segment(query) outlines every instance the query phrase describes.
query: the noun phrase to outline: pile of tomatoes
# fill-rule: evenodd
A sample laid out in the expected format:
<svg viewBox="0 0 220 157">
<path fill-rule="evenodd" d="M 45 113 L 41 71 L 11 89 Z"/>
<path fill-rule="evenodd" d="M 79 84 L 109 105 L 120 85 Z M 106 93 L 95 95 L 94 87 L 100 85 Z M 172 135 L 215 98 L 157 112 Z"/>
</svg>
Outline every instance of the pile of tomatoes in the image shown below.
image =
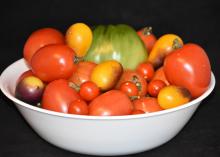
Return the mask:
<svg viewBox="0 0 220 157">
<path fill-rule="evenodd" d="M 195 44 L 183 44 L 180 38 L 172 34 L 167 34 L 157 39 L 152 32 L 146 33 L 146 28 L 138 31 L 137 34 L 143 42 L 149 54 L 149 60 L 139 64 L 135 70 L 124 69 L 120 63 L 114 60 L 110 60 L 97 64 L 93 62 L 83 60 L 83 58 L 90 47 L 92 42 L 92 31 L 85 23 L 76 23 L 69 27 L 65 35 L 53 28 L 45 28 L 37 30 L 30 35 L 25 44 L 23 52 L 24 58 L 30 70 L 26 71 L 18 78 L 15 92 L 15 96 L 19 99 L 23 101 L 42 108 L 53 111 L 72 114 L 100 116 L 114 116 L 149 113 L 171 108 L 184 104 L 199 96 L 206 91 L 210 83 L 211 69 L 208 57 L 203 49 L 199 46 Z M 172 47 L 174 43 L 169 41 L 174 38 L 178 38 L 181 43 L 178 48 Z"/>
</svg>

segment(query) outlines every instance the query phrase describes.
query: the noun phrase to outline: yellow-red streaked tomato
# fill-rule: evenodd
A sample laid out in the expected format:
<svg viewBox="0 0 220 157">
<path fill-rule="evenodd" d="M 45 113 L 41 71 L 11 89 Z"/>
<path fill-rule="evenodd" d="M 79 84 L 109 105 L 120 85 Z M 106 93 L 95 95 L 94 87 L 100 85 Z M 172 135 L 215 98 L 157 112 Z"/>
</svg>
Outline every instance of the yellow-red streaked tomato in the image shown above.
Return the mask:
<svg viewBox="0 0 220 157">
<path fill-rule="evenodd" d="M 31 62 L 31 66 L 33 73 L 43 81 L 48 82 L 58 79 L 68 79 L 72 74 L 75 68 L 74 60 L 75 54 L 73 50 L 67 46 L 62 44 L 52 44 L 54 45 L 49 45 L 42 48 L 38 51 L 35 54 L 32 58 Z"/>
<path fill-rule="evenodd" d="M 68 28 L 68 29 L 65 36 L 67 45 L 71 47 L 76 53 L 77 57 L 81 57 L 85 56 L 88 50 L 89 49 L 92 42 L 92 39 L 93 35 L 91 30 L 89 26 L 83 23 L 76 23 L 72 25 Z"/>
<path fill-rule="evenodd" d="M 76 91 L 71 87 L 69 85 L 67 80 L 63 79 L 59 79 L 51 82 L 47 85 L 44 91 L 41 103 L 42 107 L 42 108 L 53 111 L 65 113 L 68 113 L 69 105 L 75 100 L 79 99 L 80 97 Z"/>
<path fill-rule="evenodd" d="M 32 33 L 31 34 L 26 41 L 23 49 L 23 53 L 24 59 L 28 62 L 26 63 L 30 64 L 32 56 L 33 56 L 36 51 L 43 47 L 47 45 L 54 44 L 63 44 L 65 43 L 65 39 L 63 34 L 58 30 L 53 28 L 42 28 L 37 30 Z"/>
<path fill-rule="evenodd" d="M 209 85 L 211 78 L 211 67 L 208 56 L 207 55 L 203 48 L 196 44 L 190 43 L 189 44 L 185 44 L 182 48 L 176 50 L 168 55 L 165 60 L 164 65 L 164 71 L 166 76 L 168 80 L 171 84 L 187 88 L 190 92 L 193 98 L 196 98 L 203 94 L 207 89 Z"/>
</svg>

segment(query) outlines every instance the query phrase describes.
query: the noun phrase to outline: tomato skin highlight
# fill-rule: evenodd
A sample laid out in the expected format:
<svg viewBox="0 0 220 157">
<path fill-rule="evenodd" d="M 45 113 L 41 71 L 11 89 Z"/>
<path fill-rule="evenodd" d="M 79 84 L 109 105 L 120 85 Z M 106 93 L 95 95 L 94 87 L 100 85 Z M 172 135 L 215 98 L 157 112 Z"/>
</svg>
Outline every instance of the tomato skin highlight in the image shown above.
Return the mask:
<svg viewBox="0 0 220 157">
<path fill-rule="evenodd" d="M 133 105 L 128 96 L 124 93 L 118 90 L 111 90 L 109 91 L 104 93 L 94 99 L 89 105 L 89 115 L 96 116 L 115 116 L 130 115 L 133 110 Z"/>
<path fill-rule="evenodd" d="M 75 68 L 74 60 L 75 54 L 73 50 L 67 46 L 65 45 L 59 44 L 55 44 L 53 45 L 49 45 L 42 48 L 37 52 L 35 54 L 32 58 L 31 62 L 31 66 L 33 73 L 43 81 L 48 82 L 58 79 L 68 79 L 72 74 Z"/>
<path fill-rule="evenodd" d="M 53 28 L 42 28 L 37 30 L 32 33 L 31 34 L 26 41 L 23 50 L 23 55 L 28 64 L 32 63 L 31 62 L 31 59 L 34 54 L 41 48 L 47 45 L 54 44 L 63 44 L 65 43 L 65 39 L 63 34 L 59 31 Z"/>
<path fill-rule="evenodd" d="M 211 66 L 208 57 L 206 53 L 200 46 L 195 44 L 189 43 L 190 44 L 186 44 L 181 48 L 176 50 L 168 55 L 165 60 L 164 65 L 164 71 L 167 78 L 170 83 L 174 85 L 181 86 L 187 88 L 190 92 L 193 98 L 197 98 L 198 97 L 206 91 L 209 85 L 211 78 Z"/>
<path fill-rule="evenodd" d="M 68 81 L 64 79 L 59 79 L 51 82 L 47 85 L 43 94 L 42 101 L 42 108 L 53 111 L 65 113 L 68 113 L 68 109 L 70 104 L 71 103 L 75 100 L 80 98 L 80 97 L 76 91 L 68 85 Z"/>
</svg>

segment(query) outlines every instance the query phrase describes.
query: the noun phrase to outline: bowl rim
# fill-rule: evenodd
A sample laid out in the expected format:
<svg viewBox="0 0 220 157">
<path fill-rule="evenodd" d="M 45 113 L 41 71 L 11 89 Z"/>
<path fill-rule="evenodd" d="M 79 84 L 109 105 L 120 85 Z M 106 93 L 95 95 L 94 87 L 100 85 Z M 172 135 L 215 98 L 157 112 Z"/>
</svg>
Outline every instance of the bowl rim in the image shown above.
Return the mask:
<svg viewBox="0 0 220 157">
<path fill-rule="evenodd" d="M 12 101 L 17 104 L 21 106 L 41 113 L 50 115 L 55 116 L 57 116 L 65 118 L 84 119 L 87 120 L 124 120 L 142 118 L 146 118 L 155 116 L 159 116 L 173 112 L 175 112 L 189 107 L 195 104 L 199 103 L 209 95 L 213 90 L 215 86 L 216 81 L 213 72 L 211 72 L 211 80 L 208 88 L 202 95 L 195 99 L 185 104 L 169 109 L 167 109 L 160 111 L 144 114 L 129 115 L 117 116 L 94 116 L 82 115 L 78 115 L 63 113 L 58 112 L 54 111 L 48 110 L 31 105 L 20 100 L 16 98 L 11 94 L 4 88 L 2 79 L 5 74 L 15 65 L 19 63 L 17 62 L 24 62 L 24 59 L 22 58 L 18 60 L 9 65 L 2 73 L 0 77 L 0 88 L 4 95 Z"/>
</svg>

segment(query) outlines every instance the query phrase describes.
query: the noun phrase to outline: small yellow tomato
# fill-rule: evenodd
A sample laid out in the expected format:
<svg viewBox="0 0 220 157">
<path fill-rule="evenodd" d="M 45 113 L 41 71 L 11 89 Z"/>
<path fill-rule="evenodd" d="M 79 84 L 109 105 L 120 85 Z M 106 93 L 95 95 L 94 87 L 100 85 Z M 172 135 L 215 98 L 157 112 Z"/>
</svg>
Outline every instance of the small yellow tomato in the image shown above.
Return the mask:
<svg viewBox="0 0 220 157">
<path fill-rule="evenodd" d="M 77 23 L 72 25 L 67 29 L 66 36 L 65 35 L 67 45 L 72 48 L 75 52 L 77 57 L 81 57 L 85 56 L 87 52 L 91 45 L 93 36 L 92 32 L 90 28 L 90 27 L 83 23 Z"/>
<path fill-rule="evenodd" d="M 93 70 L 91 74 L 91 81 L 95 83 L 102 91 L 105 91 L 109 90 L 115 86 L 119 79 L 122 73 L 123 69 L 121 64 L 117 61 L 113 60 L 108 60 L 110 61 L 105 61 L 97 65 Z"/>
<path fill-rule="evenodd" d="M 185 88 L 172 85 L 169 85 L 160 90 L 159 94 L 158 95 L 158 103 L 160 104 L 161 108 L 166 109 L 173 108 L 184 104 L 190 101 L 191 100 L 191 96 L 189 91 Z"/>
</svg>

